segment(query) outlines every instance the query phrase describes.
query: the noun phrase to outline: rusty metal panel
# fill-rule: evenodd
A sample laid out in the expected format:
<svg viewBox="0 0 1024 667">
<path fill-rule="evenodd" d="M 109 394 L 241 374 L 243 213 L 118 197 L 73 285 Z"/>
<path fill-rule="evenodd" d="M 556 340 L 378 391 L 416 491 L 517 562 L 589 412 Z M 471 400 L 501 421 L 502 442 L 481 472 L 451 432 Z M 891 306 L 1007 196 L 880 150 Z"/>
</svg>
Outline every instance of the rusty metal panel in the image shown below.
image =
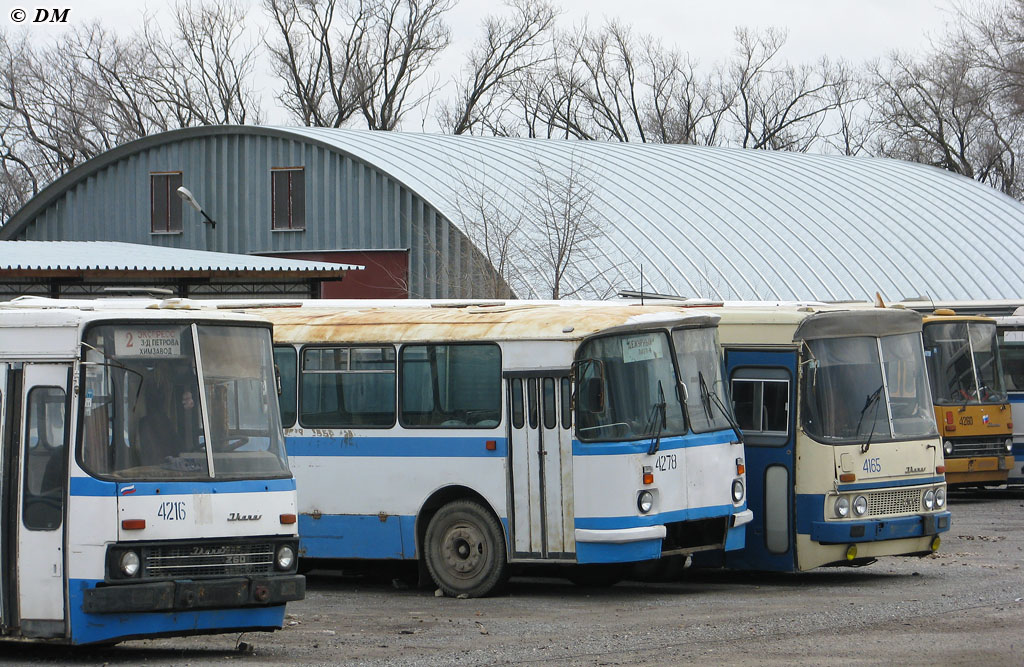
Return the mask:
<svg viewBox="0 0 1024 667">
<path fill-rule="evenodd" d="M 647 328 L 700 324 L 711 325 L 719 319 L 715 315 L 671 306 L 607 305 L 566 305 L 510 302 L 509 305 L 431 308 L 369 306 L 278 308 L 254 309 L 250 311 L 272 321 L 275 326 L 275 340 L 282 343 L 325 342 L 394 342 L 484 340 L 578 340 L 598 332 L 626 327 Z"/>
</svg>

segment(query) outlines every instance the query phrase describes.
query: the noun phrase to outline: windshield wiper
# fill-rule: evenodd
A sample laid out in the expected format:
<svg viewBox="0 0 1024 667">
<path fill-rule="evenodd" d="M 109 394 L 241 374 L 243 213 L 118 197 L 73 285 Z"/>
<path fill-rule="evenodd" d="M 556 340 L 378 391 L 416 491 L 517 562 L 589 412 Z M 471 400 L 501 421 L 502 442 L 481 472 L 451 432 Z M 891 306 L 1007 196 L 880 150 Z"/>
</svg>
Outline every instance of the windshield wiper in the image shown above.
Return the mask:
<svg viewBox="0 0 1024 667">
<path fill-rule="evenodd" d="M 865 453 L 869 450 L 871 439 L 875 431 L 880 394 L 884 388 L 884 384 L 878 387 L 875 391 L 867 395 L 865 403 L 860 413 L 855 431 L 856 435 L 860 433 L 860 428 L 866 411 L 874 404 L 875 408 L 872 417 L 872 426 L 865 443 L 861 448 L 861 452 Z"/>
<path fill-rule="evenodd" d="M 714 393 L 710 395 L 714 403 L 725 418 L 734 432 L 738 440 L 742 440 L 742 436 L 740 428 L 738 424 L 722 402 L 718 395 Z"/>
<path fill-rule="evenodd" d="M 653 431 L 652 438 L 648 451 L 648 455 L 654 455 L 660 448 L 660 439 L 662 431 L 666 424 L 667 418 L 666 410 L 667 405 L 663 388 L 662 381 L 658 380 L 659 401 L 652 406 L 652 411 L 648 421 L 648 426 L 645 430 Z"/>
<path fill-rule="evenodd" d="M 98 353 L 106 359 L 109 363 L 82 361 L 82 365 L 102 366 L 116 368 L 125 372 L 135 374 L 139 379 L 139 383 L 136 389 L 135 395 L 132 401 L 133 410 L 138 400 L 144 380 L 143 374 L 136 370 L 129 367 L 118 360 L 101 349 L 82 341 L 81 345 Z"/>
<path fill-rule="evenodd" d="M 711 399 L 711 395 L 704 377 L 702 371 L 698 371 L 699 389 L 700 395 L 706 418 L 709 422 L 713 421 L 713 413 Z"/>
<path fill-rule="evenodd" d="M 725 418 L 736 435 L 737 439 L 742 440 L 741 430 L 730 412 L 722 402 L 717 393 L 710 392 L 704 377 L 702 371 L 698 371 L 698 378 L 702 402 L 705 408 L 705 413 L 708 420 L 709 424 L 714 421 L 714 412 L 713 407 L 717 408 Z"/>
</svg>

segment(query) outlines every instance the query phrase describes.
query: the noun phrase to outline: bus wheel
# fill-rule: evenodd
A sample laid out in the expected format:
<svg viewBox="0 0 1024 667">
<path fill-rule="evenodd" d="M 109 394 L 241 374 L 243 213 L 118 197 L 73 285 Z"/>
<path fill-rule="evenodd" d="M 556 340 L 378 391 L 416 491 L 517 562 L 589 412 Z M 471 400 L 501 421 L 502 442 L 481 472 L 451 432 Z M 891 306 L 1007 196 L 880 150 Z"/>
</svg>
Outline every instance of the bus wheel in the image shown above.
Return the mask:
<svg viewBox="0 0 1024 667">
<path fill-rule="evenodd" d="M 444 505 L 432 518 L 426 531 L 424 552 L 427 567 L 431 576 L 439 588 L 447 595 L 455 597 L 462 595 L 470 597 L 479 597 L 487 595 L 503 584 L 507 576 L 504 538 L 500 525 L 493 515 L 477 502 L 462 500 Z"/>
</svg>

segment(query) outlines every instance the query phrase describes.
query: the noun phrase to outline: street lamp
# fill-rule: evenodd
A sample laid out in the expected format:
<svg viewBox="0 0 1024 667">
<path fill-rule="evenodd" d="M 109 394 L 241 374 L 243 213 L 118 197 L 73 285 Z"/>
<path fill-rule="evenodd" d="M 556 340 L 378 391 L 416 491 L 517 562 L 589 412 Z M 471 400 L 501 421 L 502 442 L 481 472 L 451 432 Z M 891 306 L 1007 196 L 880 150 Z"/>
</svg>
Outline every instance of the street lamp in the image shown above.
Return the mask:
<svg viewBox="0 0 1024 667">
<path fill-rule="evenodd" d="M 179 186 L 176 191 L 180 198 L 191 206 L 203 216 L 205 223 L 209 224 L 212 228 L 216 228 L 216 223 L 202 208 L 191 192 L 183 186 Z"/>
</svg>

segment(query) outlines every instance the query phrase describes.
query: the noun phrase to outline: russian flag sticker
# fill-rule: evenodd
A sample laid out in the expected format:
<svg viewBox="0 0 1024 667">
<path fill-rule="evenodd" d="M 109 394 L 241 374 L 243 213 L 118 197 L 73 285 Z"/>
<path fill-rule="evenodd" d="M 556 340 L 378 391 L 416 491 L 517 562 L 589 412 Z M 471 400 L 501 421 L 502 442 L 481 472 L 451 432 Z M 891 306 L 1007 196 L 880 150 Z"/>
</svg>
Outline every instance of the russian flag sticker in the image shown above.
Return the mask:
<svg viewBox="0 0 1024 667">
<path fill-rule="evenodd" d="M 120 491 L 120 495 L 129 495 L 135 493 L 136 489 L 135 484 L 129 484 L 129 485 L 122 487 Z"/>
<path fill-rule="evenodd" d="M 989 416 L 986 414 L 982 416 L 982 419 L 983 423 L 988 424 L 989 420 Z"/>
</svg>

